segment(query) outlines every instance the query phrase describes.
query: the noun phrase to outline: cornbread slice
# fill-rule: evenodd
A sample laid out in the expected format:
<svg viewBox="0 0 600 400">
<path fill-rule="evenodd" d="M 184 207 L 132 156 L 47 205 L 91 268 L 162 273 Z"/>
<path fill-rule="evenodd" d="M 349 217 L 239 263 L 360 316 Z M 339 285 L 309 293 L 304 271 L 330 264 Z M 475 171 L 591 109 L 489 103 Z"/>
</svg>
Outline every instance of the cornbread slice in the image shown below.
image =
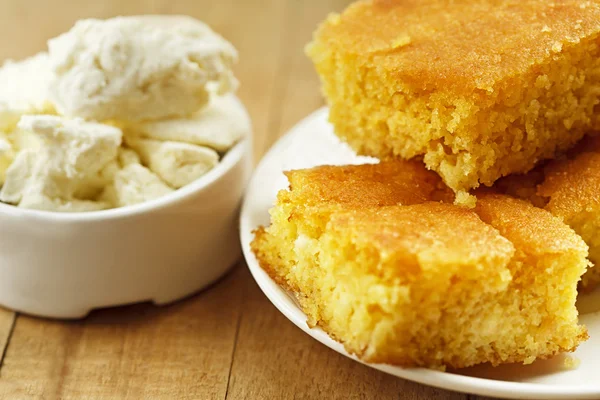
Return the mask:
<svg viewBox="0 0 600 400">
<path fill-rule="evenodd" d="M 551 214 L 524 201 L 498 194 L 482 194 L 474 211 L 447 203 L 449 190 L 439 185 L 440 181 L 420 164 L 400 161 L 370 165 L 316 168 L 289 172 L 290 189 L 279 192 L 277 203 L 271 211 L 271 227 L 257 229 L 251 247 L 261 265 L 273 279 L 296 296 L 311 326 L 319 326 L 364 361 L 439 368 L 449 366 L 457 368 L 483 363 L 529 362 L 565 351 L 573 351 L 587 336 L 586 329 L 578 324 L 575 305 L 577 281 L 586 269 L 587 246 L 572 230 Z"/>
<path fill-rule="evenodd" d="M 287 275 L 289 264 L 278 262 L 282 256 L 289 260 L 293 258 L 296 241 L 302 242 L 310 237 L 318 237 L 324 230 L 331 213 L 343 207 L 377 207 L 400 204 L 418 204 L 433 199 L 440 200 L 451 199 L 451 192 L 443 183 L 437 174 L 426 170 L 420 163 L 408 161 L 393 161 L 360 166 L 360 173 L 356 173 L 356 166 L 323 166 L 318 168 L 286 173 L 291 190 L 278 192 L 277 206 L 270 211 L 273 222 L 291 219 L 289 224 L 274 224 L 269 229 L 270 234 L 280 239 L 276 242 L 277 248 L 263 248 L 261 265 L 280 285 L 287 285 L 286 281 L 277 277 Z M 309 212 L 313 220 L 304 218 Z M 299 236 L 299 230 L 308 234 Z M 277 270 L 270 270 L 271 266 L 276 266 Z"/>
<path fill-rule="evenodd" d="M 595 108 L 600 102 L 600 5 L 598 1 L 566 0 L 549 1 L 545 0 L 366 0 L 354 3 L 340 15 L 331 15 L 316 32 L 314 40 L 306 49 L 322 79 L 324 93 L 330 106 L 330 118 L 338 135 L 360 153 L 382 159 L 422 157 L 428 168 L 437 171 L 447 185 L 460 194 L 456 201 L 467 199 L 466 191 L 481 184 L 489 186 L 505 174 L 528 171 L 540 160 L 549 158 L 575 144 L 590 128 L 598 126 L 600 115 Z"/>
<path fill-rule="evenodd" d="M 525 175 L 507 177 L 498 182 L 498 189 L 512 195 L 527 199 L 537 206 L 542 207 L 561 219 L 575 230 L 585 241 L 589 247 L 589 258 L 593 265 L 582 278 L 581 288 L 585 290 L 591 290 L 600 285 L 600 136 L 594 137 L 590 136 L 581 141 L 577 146 L 563 158 L 551 161 Z"/>
</svg>

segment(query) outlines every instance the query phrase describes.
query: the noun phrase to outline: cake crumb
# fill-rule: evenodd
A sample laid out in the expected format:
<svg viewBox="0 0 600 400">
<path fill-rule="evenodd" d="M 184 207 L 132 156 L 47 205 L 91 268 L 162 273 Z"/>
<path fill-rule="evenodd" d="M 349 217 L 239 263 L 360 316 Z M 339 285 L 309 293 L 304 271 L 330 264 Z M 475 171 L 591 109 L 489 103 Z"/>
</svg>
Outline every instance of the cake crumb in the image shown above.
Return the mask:
<svg viewBox="0 0 600 400">
<path fill-rule="evenodd" d="M 573 356 L 566 356 L 564 360 L 564 367 L 571 370 L 578 368 L 581 363 L 581 360 Z"/>
<path fill-rule="evenodd" d="M 341 21 L 341 17 L 340 14 L 335 13 L 331 13 L 328 18 L 328 22 L 335 26 L 335 25 L 339 25 Z"/>
<path fill-rule="evenodd" d="M 528 365 L 533 363 L 536 359 L 536 357 L 535 356 L 531 356 L 526 358 L 525 359 L 523 362 L 524 365 Z"/>
<path fill-rule="evenodd" d="M 405 34 L 400 36 L 393 41 L 392 46 L 395 49 L 406 46 L 407 45 L 411 43 L 411 38 L 409 35 Z"/>
<path fill-rule="evenodd" d="M 551 49 L 552 49 L 553 52 L 558 53 L 562 51 L 562 44 L 559 42 L 554 42 Z"/>
<path fill-rule="evenodd" d="M 469 192 L 464 191 L 460 191 L 456 193 L 456 198 L 455 196 L 454 204 L 462 206 L 468 208 L 473 208 L 475 207 L 477 202 L 477 198 L 469 193 Z"/>
<path fill-rule="evenodd" d="M 544 25 L 541 31 L 544 32 L 550 32 L 552 31 L 550 27 L 546 25 Z"/>
</svg>

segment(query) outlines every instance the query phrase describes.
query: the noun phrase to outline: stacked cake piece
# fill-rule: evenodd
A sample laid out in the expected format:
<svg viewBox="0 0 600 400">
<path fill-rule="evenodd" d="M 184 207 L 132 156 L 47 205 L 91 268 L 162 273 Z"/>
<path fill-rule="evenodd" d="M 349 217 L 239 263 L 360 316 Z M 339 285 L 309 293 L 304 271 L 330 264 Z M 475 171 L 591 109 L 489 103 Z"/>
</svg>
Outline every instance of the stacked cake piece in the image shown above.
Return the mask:
<svg viewBox="0 0 600 400">
<path fill-rule="evenodd" d="M 592 290 L 600 281 L 600 234 L 600 140 L 591 135 L 600 125 L 596 107 L 600 102 L 600 1 L 494 0 L 366 0 L 355 3 L 340 15 L 331 15 L 317 31 L 308 51 L 320 75 L 336 133 L 360 154 L 381 158 L 380 164 L 339 167 L 325 166 L 287 173 L 291 188 L 281 191 L 271 212 L 271 227 L 257 229 L 252 247 L 261 265 L 273 279 L 296 296 L 311 326 L 319 326 L 364 361 L 439 368 L 465 367 L 481 363 L 529 362 L 576 348 L 588 336 L 585 327 L 579 325 L 575 303 L 578 288 Z"/>
<path fill-rule="evenodd" d="M 356 2 L 341 15 L 331 15 L 320 28 L 308 50 L 322 79 L 324 91 L 331 109 L 330 118 L 338 134 L 360 153 L 381 158 L 399 157 L 406 158 L 421 157 L 429 169 L 437 171 L 448 186 L 460 194 L 463 201 L 465 192 L 482 184 L 489 186 L 505 174 L 529 171 L 539 160 L 550 158 L 574 145 L 586 132 L 598 126 L 600 114 L 594 112 L 600 89 L 600 8 L 598 2 L 577 0 L 548 1 L 544 0 L 460 1 L 429 0 L 419 1 L 397 0 Z"/>
</svg>

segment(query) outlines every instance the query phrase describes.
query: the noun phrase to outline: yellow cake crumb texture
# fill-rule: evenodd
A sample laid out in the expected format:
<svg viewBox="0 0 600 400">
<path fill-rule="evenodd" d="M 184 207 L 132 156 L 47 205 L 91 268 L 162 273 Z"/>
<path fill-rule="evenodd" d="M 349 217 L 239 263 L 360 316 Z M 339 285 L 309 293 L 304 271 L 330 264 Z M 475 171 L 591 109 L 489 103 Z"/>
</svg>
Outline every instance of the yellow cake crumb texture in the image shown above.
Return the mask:
<svg viewBox="0 0 600 400">
<path fill-rule="evenodd" d="M 585 328 L 579 325 L 575 306 L 577 283 L 587 266 L 587 245 L 556 216 L 525 201 L 490 190 L 479 193 L 476 207 L 471 209 L 454 205 L 451 191 L 442 185 L 438 177 L 418 162 L 391 161 L 373 165 L 333 167 L 329 166 L 287 172 L 291 188 L 280 192 L 271 213 L 271 226 L 257 229 L 251 247 L 260 264 L 275 281 L 294 294 L 312 326 L 320 326 L 333 338 L 343 343 L 348 351 L 369 362 L 385 362 L 404 366 L 449 367 L 459 368 L 484 363 L 528 362 L 566 351 L 573 351 L 587 336 Z"/>
<path fill-rule="evenodd" d="M 567 356 L 564 360 L 564 365 L 565 369 L 569 370 L 573 370 L 578 368 L 581 363 L 581 360 L 575 357 L 571 356 Z"/>
<path fill-rule="evenodd" d="M 589 247 L 589 259 L 593 265 L 582 278 L 581 285 L 582 289 L 589 290 L 596 288 L 600 283 L 600 135 L 591 135 L 578 143 L 576 147 L 563 156 L 542 165 L 525 175 L 515 175 L 504 178 L 495 185 L 497 189 L 505 193 L 528 200 L 538 207 L 544 208 L 573 228 L 585 241 Z"/>
<path fill-rule="evenodd" d="M 330 108 L 330 118 L 338 135 L 360 153 L 384 159 L 421 157 L 429 168 L 439 173 L 446 184 L 458 193 L 483 185 L 490 186 L 500 177 L 513 173 L 524 173 L 533 168 L 538 161 L 551 158 L 574 145 L 587 131 L 599 126 L 598 113 L 593 111 L 600 97 L 600 2 L 528 0 L 483 0 L 479 1 L 419 0 L 367 0 L 354 3 L 341 14 L 328 18 L 317 31 L 307 50 L 323 82 L 323 91 Z"/>
</svg>

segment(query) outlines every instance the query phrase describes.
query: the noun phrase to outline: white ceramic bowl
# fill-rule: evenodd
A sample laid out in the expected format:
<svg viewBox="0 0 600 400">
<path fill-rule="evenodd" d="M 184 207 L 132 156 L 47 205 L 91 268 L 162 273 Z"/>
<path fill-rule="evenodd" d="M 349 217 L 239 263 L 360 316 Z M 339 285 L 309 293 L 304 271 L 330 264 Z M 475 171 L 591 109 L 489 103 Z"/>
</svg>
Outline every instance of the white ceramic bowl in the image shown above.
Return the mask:
<svg viewBox="0 0 600 400">
<path fill-rule="evenodd" d="M 57 318 L 81 318 L 93 309 L 146 301 L 161 305 L 183 298 L 208 286 L 224 274 L 240 256 L 237 224 L 239 207 L 252 166 L 251 136 L 230 149 L 217 166 L 198 180 L 171 194 L 155 200 L 133 206 L 94 212 L 69 214 L 20 209 L 16 207 L 0 204 L 0 305 L 32 315 Z"/>
</svg>

